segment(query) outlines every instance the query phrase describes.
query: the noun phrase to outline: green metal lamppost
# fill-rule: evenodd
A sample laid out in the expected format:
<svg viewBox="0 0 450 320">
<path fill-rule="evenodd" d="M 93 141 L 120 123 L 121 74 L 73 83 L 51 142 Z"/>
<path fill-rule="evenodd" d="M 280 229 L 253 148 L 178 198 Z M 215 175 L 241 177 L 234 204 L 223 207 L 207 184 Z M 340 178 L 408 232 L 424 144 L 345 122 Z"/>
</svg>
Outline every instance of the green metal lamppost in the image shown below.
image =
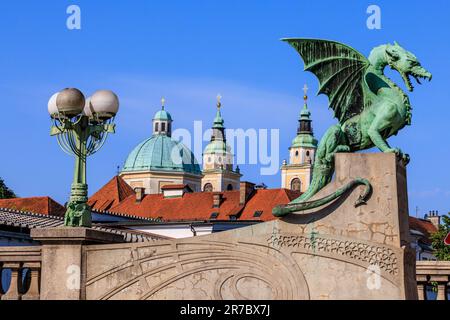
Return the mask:
<svg viewBox="0 0 450 320">
<path fill-rule="evenodd" d="M 92 223 L 91 216 L 91 207 L 87 204 L 88 198 L 88 186 L 86 182 L 86 158 L 98 151 L 104 144 L 109 133 L 115 133 L 114 118 L 119 108 L 119 99 L 112 91 L 102 90 L 95 92 L 90 98 L 86 99 L 80 90 L 73 88 L 67 88 L 53 95 L 48 102 L 48 110 L 52 119 L 51 136 L 56 136 L 58 143 L 64 152 L 75 157 L 75 167 L 70 199 L 68 203 L 65 215 L 64 225 L 70 227 L 91 227 Z"/>
</svg>

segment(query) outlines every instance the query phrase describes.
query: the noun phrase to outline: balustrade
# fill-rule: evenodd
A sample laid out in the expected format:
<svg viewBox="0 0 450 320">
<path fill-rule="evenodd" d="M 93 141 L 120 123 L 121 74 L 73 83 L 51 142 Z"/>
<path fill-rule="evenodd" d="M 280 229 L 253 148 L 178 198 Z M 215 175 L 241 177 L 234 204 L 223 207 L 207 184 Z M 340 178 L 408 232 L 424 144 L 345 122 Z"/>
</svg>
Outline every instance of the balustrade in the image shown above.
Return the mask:
<svg viewBox="0 0 450 320">
<path fill-rule="evenodd" d="M 41 258 L 41 251 L 40 247 L 0 247 L 0 300 L 39 300 L 40 284 Z"/>
</svg>

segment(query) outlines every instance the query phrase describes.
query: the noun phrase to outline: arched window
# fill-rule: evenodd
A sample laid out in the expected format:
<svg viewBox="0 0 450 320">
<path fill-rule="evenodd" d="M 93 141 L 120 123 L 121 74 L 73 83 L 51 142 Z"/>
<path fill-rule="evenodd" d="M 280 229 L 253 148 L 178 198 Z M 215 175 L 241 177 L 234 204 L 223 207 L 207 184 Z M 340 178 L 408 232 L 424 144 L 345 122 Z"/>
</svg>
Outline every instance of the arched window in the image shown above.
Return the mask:
<svg viewBox="0 0 450 320">
<path fill-rule="evenodd" d="M 161 131 L 164 132 L 165 132 L 166 126 L 165 127 L 166 123 L 164 122 L 162 122 L 161 125 Z"/>
<path fill-rule="evenodd" d="M 232 191 L 233 190 L 233 186 L 230 184 L 228 184 L 227 189 L 227 191 Z"/>
<path fill-rule="evenodd" d="M 159 124 L 157 121 L 155 124 L 155 130 L 154 130 L 156 134 L 159 130 Z"/>
<path fill-rule="evenodd" d="M 291 182 L 291 190 L 296 191 L 301 191 L 301 183 L 300 179 L 296 178 L 294 178 Z"/>
<path fill-rule="evenodd" d="M 295 153 L 296 158 L 299 154 L 298 149 Z"/>
<path fill-rule="evenodd" d="M 310 150 L 306 151 L 306 156 L 309 157 L 310 155 L 310 151 L 308 151 Z"/>
<path fill-rule="evenodd" d="M 211 192 L 213 191 L 213 187 L 211 183 L 206 183 L 204 186 L 203 191 L 206 192 Z"/>
</svg>

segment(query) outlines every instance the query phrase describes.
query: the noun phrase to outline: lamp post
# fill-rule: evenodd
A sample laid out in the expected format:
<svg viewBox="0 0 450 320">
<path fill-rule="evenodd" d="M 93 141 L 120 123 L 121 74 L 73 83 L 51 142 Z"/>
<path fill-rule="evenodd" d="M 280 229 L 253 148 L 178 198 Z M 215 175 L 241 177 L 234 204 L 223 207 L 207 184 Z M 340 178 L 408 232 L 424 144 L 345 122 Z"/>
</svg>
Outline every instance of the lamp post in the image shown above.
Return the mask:
<svg viewBox="0 0 450 320">
<path fill-rule="evenodd" d="M 48 110 L 52 119 L 51 136 L 56 136 L 58 143 L 64 152 L 75 157 L 75 166 L 70 198 L 65 215 L 64 225 L 70 227 L 92 227 L 91 207 L 87 204 L 88 198 L 88 186 L 86 182 L 86 161 L 87 157 L 97 152 L 104 144 L 109 133 L 115 133 L 114 118 L 119 108 L 119 99 L 112 91 L 102 90 L 95 92 L 90 98 L 86 99 L 80 90 L 73 88 L 67 88 L 53 95 L 48 102 Z"/>
</svg>

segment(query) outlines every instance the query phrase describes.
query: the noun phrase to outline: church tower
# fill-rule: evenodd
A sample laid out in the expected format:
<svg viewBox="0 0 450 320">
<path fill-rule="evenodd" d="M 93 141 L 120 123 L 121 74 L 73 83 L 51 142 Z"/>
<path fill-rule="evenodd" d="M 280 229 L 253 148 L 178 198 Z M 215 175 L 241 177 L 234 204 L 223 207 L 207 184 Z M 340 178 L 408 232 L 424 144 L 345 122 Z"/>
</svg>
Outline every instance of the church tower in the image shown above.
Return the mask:
<svg viewBox="0 0 450 320">
<path fill-rule="evenodd" d="M 300 113 L 297 135 L 293 140 L 289 150 L 289 164 L 284 161 L 281 168 L 282 180 L 282 188 L 303 192 L 305 192 L 309 187 L 312 176 L 313 165 L 318 142 L 314 137 L 311 123 L 310 112 L 307 105 L 307 87 L 305 84 L 304 91 L 304 106 Z"/>
<path fill-rule="evenodd" d="M 203 155 L 203 168 L 202 191 L 209 192 L 220 192 L 225 191 L 238 190 L 240 185 L 240 177 L 242 176 L 239 171 L 239 168 L 233 169 L 233 155 L 231 152 L 229 145 L 227 145 L 225 132 L 224 121 L 221 114 L 221 97 L 220 94 L 217 98 L 217 112 L 213 123 L 211 140 L 204 150 Z"/>
</svg>

